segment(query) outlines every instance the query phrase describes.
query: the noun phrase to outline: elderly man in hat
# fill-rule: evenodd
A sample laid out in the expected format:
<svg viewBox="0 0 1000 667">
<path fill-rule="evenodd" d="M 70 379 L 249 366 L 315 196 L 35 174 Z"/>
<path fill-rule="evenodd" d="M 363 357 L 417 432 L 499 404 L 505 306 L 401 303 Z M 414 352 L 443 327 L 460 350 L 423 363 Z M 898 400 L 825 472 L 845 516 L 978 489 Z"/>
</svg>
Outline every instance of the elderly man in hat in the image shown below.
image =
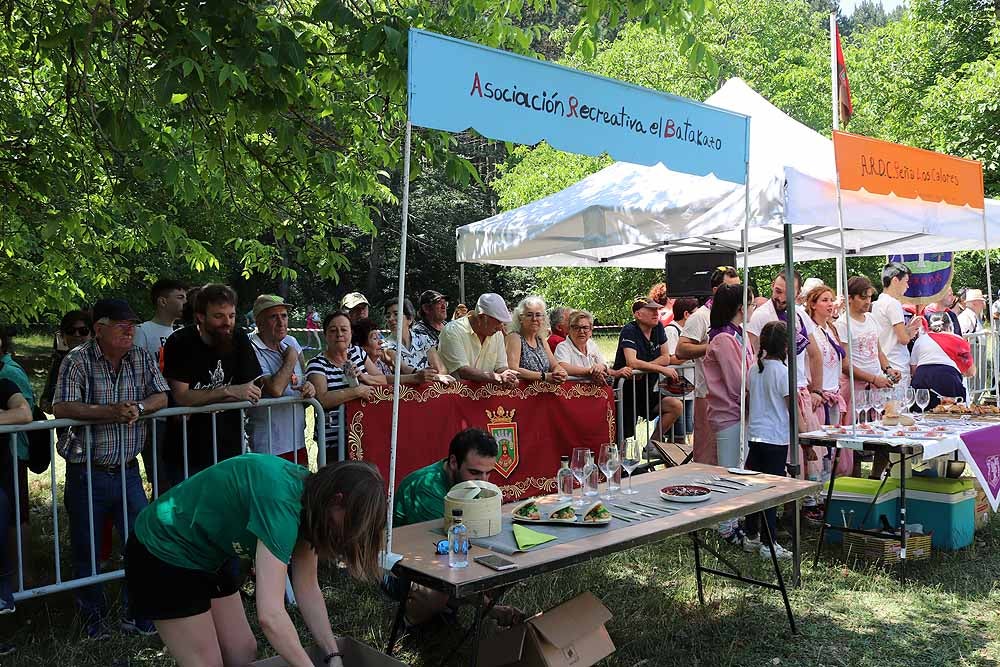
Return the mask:
<svg viewBox="0 0 1000 667">
<path fill-rule="evenodd" d="M 986 299 L 981 289 L 967 289 L 965 292 L 965 308 L 958 316 L 962 334 L 971 334 L 983 332 L 982 316 L 986 306 Z"/>
<path fill-rule="evenodd" d="M 135 330 L 139 319 L 123 299 L 102 299 L 93 308 L 94 338 L 67 353 L 61 365 L 53 402 L 55 418 L 94 421 L 94 426 L 69 428 L 60 436 L 58 451 L 66 460 L 65 502 L 68 513 L 73 566 L 76 578 L 97 575 L 96 558 L 91 558 L 106 516 L 111 516 L 123 543 L 139 512 L 148 504 L 139 471 L 137 456 L 145 444 L 148 422 L 138 417 L 166 407 L 168 386 L 153 357 L 147 350 L 134 345 Z M 77 599 L 83 617 L 85 633 L 93 640 L 109 637 L 106 621 L 107 607 L 100 584 L 79 589 Z M 127 616 L 121 623 L 124 630 L 149 635 L 157 632 L 150 621 Z"/>
<path fill-rule="evenodd" d="M 502 296 L 494 293 L 485 293 L 479 297 L 474 313 L 464 318 L 448 322 L 440 333 L 438 354 L 448 373 L 457 378 L 472 381 L 516 385 L 518 381 L 517 372 L 508 367 L 504 334 L 504 326 L 513 320 Z"/>
<path fill-rule="evenodd" d="M 298 396 L 309 398 L 315 396 L 315 388 L 305 378 L 301 361 L 301 347 L 296 339 L 288 333 L 288 305 L 281 296 L 265 294 L 258 297 L 252 306 L 257 332 L 249 337 L 263 375 L 262 392 L 267 397 Z M 305 413 L 303 404 L 291 404 L 258 409 L 251 412 L 252 426 L 252 448 L 254 452 L 274 454 L 293 462 L 305 465 L 308 461 L 305 445 Z"/>
<path fill-rule="evenodd" d="M 418 321 L 412 327 L 412 332 L 426 335 L 437 345 L 439 341 L 439 337 L 445 326 L 449 302 L 447 296 L 434 290 L 426 290 L 420 296 L 418 307 L 419 308 Z"/>
<path fill-rule="evenodd" d="M 347 294 L 341 299 L 340 308 L 346 311 L 352 324 L 369 317 L 369 303 L 366 297 L 360 292 L 352 292 Z"/>
</svg>

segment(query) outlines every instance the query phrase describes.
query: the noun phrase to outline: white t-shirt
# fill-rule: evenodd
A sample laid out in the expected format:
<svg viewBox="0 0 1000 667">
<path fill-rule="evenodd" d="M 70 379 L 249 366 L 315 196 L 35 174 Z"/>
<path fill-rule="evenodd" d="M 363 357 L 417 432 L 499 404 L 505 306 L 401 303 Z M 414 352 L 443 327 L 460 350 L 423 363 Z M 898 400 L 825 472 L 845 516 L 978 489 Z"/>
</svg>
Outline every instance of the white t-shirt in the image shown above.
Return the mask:
<svg viewBox="0 0 1000 667">
<path fill-rule="evenodd" d="M 842 372 L 842 360 L 833 343 L 837 341 L 832 333 L 825 332 L 817 326 L 814 336 L 821 354 L 823 366 L 823 375 L 822 390 L 827 391 L 839 392 L 840 379 Z"/>
<path fill-rule="evenodd" d="M 850 352 L 853 356 L 853 365 L 858 369 L 874 375 L 883 375 L 878 356 L 879 334 L 877 326 L 869 313 L 864 313 L 864 322 L 859 322 L 853 318 L 850 323 L 852 348 Z M 844 314 L 836 322 L 837 331 L 842 341 L 847 342 L 847 325 L 845 319 L 848 315 Z"/>
<path fill-rule="evenodd" d="M 982 323 L 978 315 L 970 308 L 967 308 L 958 315 L 958 318 L 963 334 L 977 333 L 983 330 Z"/>
<path fill-rule="evenodd" d="M 789 417 L 787 400 L 788 394 L 787 367 L 785 363 L 777 360 L 765 359 L 762 373 L 757 363 L 753 364 L 748 375 L 749 393 L 749 409 L 748 440 L 778 445 L 787 445 L 789 441 Z"/>
<path fill-rule="evenodd" d="M 586 354 L 580 352 L 570 339 L 566 339 L 558 344 L 553 354 L 558 362 L 562 362 L 577 367 L 589 368 L 606 363 L 601 353 L 599 348 L 593 339 L 588 339 L 586 347 Z"/>
<path fill-rule="evenodd" d="M 174 331 L 173 327 L 159 324 L 152 320 L 144 322 L 136 329 L 134 337 L 134 345 L 146 349 L 158 362 L 160 350 L 166 340 Z"/>
<path fill-rule="evenodd" d="M 767 323 L 779 320 L 775 309 L 773 300 L 770 300 L 755 310 L 747 326 L 747 331 L 758 338 L 763 328 Z M 797 388 L 803 388 L 808 387 L 808 350 L 804 349 L 797 357 L 796 361 L 797 381 Z M 798 331 L 803 325 L 807 335 L 815 340 L 815 324 L 802 306 L 796 306 L 796 312 L 798 316 L 794 325 Z"/>
<path fill-rule="evenodd" d="M 679 339 L 681 335 L 682 327 L 676 322 L 672 322 L 664 326 L 665 330 L 668 353 L 672 355 L 676 354 L 676 350 Z M 681 371 L 683 377 L 693 384 L 695 383 L 695 369 L 689 368 Z"/>
<path fill-rule="evenodd" d="M 893 326 L 900 323 L 905 323 L 904 313 L 901 302 L 884 291 L 872 305 L 871 316 L 878 328 L 880 345 L 891 366 L 905 375 L 909 374 L 910 355 L 907 345 L 900 343 Z"/>
<path fill-rule="evenodd" d="M 708 331 L 710 327 L 710 310 L 703 305 L 690 315 L 681 331 L 680 336 L 702 343 L 708 342 Z M 703 356 L 695 360 L 695 397 L 705 399 L 708 395 L 708 388 L 704 373 Z"/>
<path fill-rule="evenodd" d="M 918 367 L 924 365 L 936 364 L 949 366 L 958 370 L 957 365 L 929 335 L 920 335 L 914 343 L 911 353 L 911 363 Z"/>
</svg>

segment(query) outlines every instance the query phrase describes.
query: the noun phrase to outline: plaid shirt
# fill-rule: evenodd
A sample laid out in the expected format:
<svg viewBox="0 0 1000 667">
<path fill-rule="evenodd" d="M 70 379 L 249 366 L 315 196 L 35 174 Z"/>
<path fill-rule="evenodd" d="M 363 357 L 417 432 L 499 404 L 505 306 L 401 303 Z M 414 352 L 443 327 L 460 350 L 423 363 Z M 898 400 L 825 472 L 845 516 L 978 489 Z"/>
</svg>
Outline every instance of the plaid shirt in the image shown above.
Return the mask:
<svg viewBox="0 0 1000 667">
<path fill-rule="evenodd" d="M 67 353 L 60 367 L 53 403 L 76 402 L 98 405 L 108 405 L 126 401 L 142 401 L 154 394 L 167 392 L 169 388 L 154 359 L 145 349 L 134 347 L 122 357 L 117 375 L 101 350 L 96 340 L 92 340 Z M 123 447 L 126 464 L 133 461 L 145 445 L 148 421 L 143 420 L 130 424 L 101 424 L 90 427 L 91 462 L 101 465 L 114 465 L 120 462 Z M 58 452 L 70 463 L 83 463 L 87 461 L 85 448 L 88 427 L 70 427 L 59 437 Z"/>
</svg>

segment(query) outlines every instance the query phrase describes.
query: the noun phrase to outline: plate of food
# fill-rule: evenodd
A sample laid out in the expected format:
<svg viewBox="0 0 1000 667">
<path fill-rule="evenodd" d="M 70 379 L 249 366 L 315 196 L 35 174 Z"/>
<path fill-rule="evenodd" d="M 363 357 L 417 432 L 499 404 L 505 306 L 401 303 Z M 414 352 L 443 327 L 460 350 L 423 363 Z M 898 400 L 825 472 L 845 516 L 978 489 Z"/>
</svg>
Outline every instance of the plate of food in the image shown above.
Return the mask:
<svg viewBox="0 0 1000 667">
<path fill-rule="evenodd" d="M 558 523 L 565 524 L 577 522 L 576 513 L 571 502 L 552 504 L 542 504 L 534 500 L 527 500 L 514 507 L 512 511 L 512 519 L 515 521 L 531 523 Z"/>
<path fill-rule="evenodd" d="M 612 519 L 611 513 L 602 501 L 597 501 L 591 505 L 584 511 L 582 523 L 586 525 L 606 525 L 610 523 Z"/>
<path fill-rule="evenodd" d="M 712 494 L 711 490 L 707 487 L 698 485 L 685 484 L 683 485 L 674 485 L 665 487 L 660 490 L 660 496 L 665 500 L 676 502 L 696 503 L 708 500 Z"/>
</svg>

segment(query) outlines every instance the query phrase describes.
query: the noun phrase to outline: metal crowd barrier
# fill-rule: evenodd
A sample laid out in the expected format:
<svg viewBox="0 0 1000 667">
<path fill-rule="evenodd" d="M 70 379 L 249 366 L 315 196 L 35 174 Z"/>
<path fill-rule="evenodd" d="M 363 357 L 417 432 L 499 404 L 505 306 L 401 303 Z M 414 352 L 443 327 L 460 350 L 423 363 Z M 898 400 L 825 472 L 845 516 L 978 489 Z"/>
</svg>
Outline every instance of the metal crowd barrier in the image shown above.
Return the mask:
<svg viewBox="0 0 1000 667">
<path fill-rule="evenodd" d="M 645 440 L 648 444 L 662 424 L 662 398 L 671 397 L 679 399 L 682 404 L 681 413 L 672 426 L 662 429 L 662 435 L 666 438 L 686 442 L 688 435 L 693 433 L 694 406 L 694 392 L 679 396 L 663 393 L 657 386 L 662 379 L 661 375 L 644 371 L 634 370 L 630 378 L 618 378 L 614 384 L 616 411 L 617 436 L 620 445 L 624 443 L 626 407 L 632 408 L 627 415 L 637 420 L 646 412 L 644 422 Z M 671 367 L 683 377 L 687 375 L 693 377 L 697 372 L 695 364 L 690 361 Z M 655 406 L 649 406 L 657 411 L 655 416 L 644 410 L 638 402 L 640 396 L 652 403 L 649 397 L 658 396 Z M 625 383 L 631 383 L 631 396 L 626 398 Z M 635 434 L 638 438 L 638 423 Z M 629 407 L 624 404 L 630 402 Z"/>
<path fill-rule="evenodd" d="M 87 470 L 93 471 L 91 456 L 91 428 L 109 422 L 92 422 L 67 419 L 54 419 L 19 425 L 0 426 L 0 437 L 9 433 L 12 477 L 12 519 L 15 537 L 17 564 L 15 601 L 80 588 L 124 577 L 124 570 L 120 568 L 109 572 L 99 572 L 97 557 L 98 551 L 94 522 L 94 495 L 92 473 L 87 476 L 88 515 L 90 535 L 90 576 L 67 580 L 63 578 L 61 521 L 58 496 L 57 463 L 61 458 L 57 452 L 57 430 L 69 428 L 83 429 Z M 303 410 L 292 410 L 292 428 L 295 433 L 299 414 L 303 435 L 307 426 L 305 406 L 314 407 L 314 433 L 317 449 L 317 466 L 326 465 L 326 433 L 327 415 L 316 398 L 281 397 L 261 400 L 255 404 L 248 402 L 221 403 L 195 407 L 166 408 L 139 418 L 151 422 L 148 435 L 152 446 L 153 479 L 147 480 L 153 487 L 153 499 L 159 495 L 159 435 L 156 422 L 172 417 L 181 417 L 182 433 L 183 479 L 189 476 L 187 423 L 191 415 L 211 413 L 213 462 L 218 462 L 218 447 L 215 416 L 220 412 L 239 411 L 242 452 L 273 453 L 272 432 L 272 408 L 288 405 L 303 405 Z M 25 562 L 21 531 L 22 502 L 17 460 L 16 434 L 48 430 L 51 461 L 48 472 L 50 491 L 52 553 L 54 562 L 54 582 L 25 589 Z M 129 532 L 126 481 L 126 469 L 137 461 L 124 461 L 124 448 L 120 448 L 121 456 L 119 466 L 123 519 L 122 548 Z M 252 446 L 246 432 L 248 418 L 267 420 L 267 447 Z M 341 461 L 345 456 L 344 408 L 340 405 L 338 413 L 337 455 Z M 119 424 L 120 429 L 134 428 L 134 425 Z M 300 464 L 309 467 L 308 459 Z"/>
<path fill-rule="evenodd" d="M 987 394 L 993 393 L 996 386 L 994 363 L 1000 363 L 1000 331 L 983 331 L 975 333 L 962 335 L 970 344 L 976 372 L 974 376 L 964 378 L 969 402 L 974 403 L 980 403 L 984 401 Z"/>
</svg>

